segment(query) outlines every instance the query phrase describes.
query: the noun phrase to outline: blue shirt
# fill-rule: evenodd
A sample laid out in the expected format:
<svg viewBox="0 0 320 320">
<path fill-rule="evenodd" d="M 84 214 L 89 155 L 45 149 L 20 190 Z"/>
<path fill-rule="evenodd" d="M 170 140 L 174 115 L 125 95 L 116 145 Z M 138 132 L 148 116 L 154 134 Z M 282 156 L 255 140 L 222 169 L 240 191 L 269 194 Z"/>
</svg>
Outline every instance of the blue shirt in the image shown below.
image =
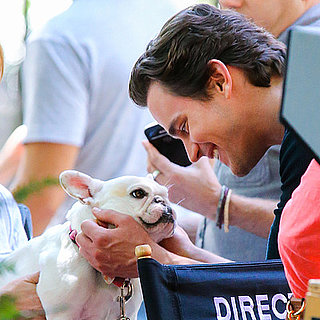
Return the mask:
<svg viewBox="0 0 320 320">
<path fill-rule="evenodd" d="M 4 186 L 0 185 L 0 261 L 5 257 L 12 251 L 18 248 L 27 242 L 27 237 L 23 226 L 20 212 L 17 204 L 12 195 Z"/>
</svg>

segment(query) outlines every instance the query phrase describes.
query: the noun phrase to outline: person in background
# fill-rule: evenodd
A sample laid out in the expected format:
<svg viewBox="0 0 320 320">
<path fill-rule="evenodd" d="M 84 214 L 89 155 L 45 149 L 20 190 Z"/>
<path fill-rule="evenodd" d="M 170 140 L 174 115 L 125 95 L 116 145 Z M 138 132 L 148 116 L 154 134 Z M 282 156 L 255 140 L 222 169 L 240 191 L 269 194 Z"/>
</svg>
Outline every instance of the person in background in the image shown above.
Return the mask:
<svg viewBox="0 0 320 320">
<path fill-rule="evenodd" d="M 236 177 L 227 166 L 216 158 L 213 173 L 207 161 L 203 159 L 189 168 L 180 168 L 166 160 L 159 152 L 148 143 L 143 142 L 148 153 L 149 162 L 148 171 L 158 170 L 162 173 L 156 178 L 159 183 L 167 183 L 173 185 L 170 189 L 170 198 L 174 201 L 185 199 L 181 204 L 189 209 L 199 212 L 204 216 L 199 221 L 196 244 L 203 248 L 230 259 L 246 261 L 262 260 L 265 256 L 267 240 L 274 217 L 273 211 L 281 195 L 280 185 L 279 164 L 280 146 L 272 146 L 254 168 L 244 177 Z M 232 9 L 250 18 L 273 34 L 286 44 L 288 35 L 288 31 L 291 26 L 302 25 L 320 26 L 320 0 L 276 0 L 263 2 L 254 0 L 219 0 L 220 6 L 225 9 Z M 216 226 L 216 214 L 219 210 L 218 206 L 223 184 L 229 188 L 230 198 L 229 212 L 231 225 L 227 234 Z M 272 243 L 276 240 L 277 217 L 276 219 L 271 238 Z M 297 174 L 295 186 L 299 183 L 299 178 L 310 158 Z M 196 199 L 192 196 L 195 185 L 199 186 Z M 277 216 L 281 215 L 282 202 L 275 212 Z M 269 258 L 279 258 L 276 250 Z"/>
<path fill-rule="evenodd" d="M 131 67 L 149 40 L 159 28 L 163 22 L 176 12 L 175 6 L 168 0 L 154 3 L 146 0 L 136 1 L 126 1 L 76 0 L 66 11 L 50 20 L 41 30 L 32 32 L 27 42 L 26 56 L 22 71 L 22 96 L 24 123 L 27 127 L 27 134 L 24 143 L 24 150 L 17 173 L 11 186 L 15 190 L 32 181 L 39 181 L 48 177 L 56 179 L 63 170 L 74 169 L 104 180 L 123 175 L 146 175 L 145 164 L 146 158 L 141 143 L 144 126 L 152 119 L 148 112 L 142 112 L 134 107 L 128 96 L 127 87 Z M 41 234 L 47 226 L 62 222 L 73 201 L 58 185 L 47 187 L 38 193 L 31 194 L 25 201 L 32 214 L 34 236 Z"/>
<path fill-rule="evenodd" d="M 320 196 L 320 165 L 314 158 L 301 180 L 300 184 L 295 190 L 284 208 L 281 218 L 278 238 L 279 244 L 279 250 L 282 262 L 283 262 L 287 280 L 295 298 L 305 298 L 308 288 L 308 281 L 311 279 L 320 279 Z"/>
<path fill-rule="evenodd" d="M 0 268 L 4 268 L 6 266 L 1 265 L 1 261 L 11 252 L 27 242 L 27 236 L 24 229 L 19 208 L 12 195 L 4 186 L 0 185 L 0 244 L 1 242 L 0 251 Z M 13 296 L 16 298 L 15 303 L 17 310 L 26 312 L 32 312 L 33 315 L 38 315 L 32 318 L 35 319 L 45 319 L 43 312 L 41 303 L 36 293 L 36 284 L 38 283 L 39 273 L 35 273 L 14 281 L 3 288 L 0 283 L 0 296 L 7 295 Z M 1 80 L 3 73 L 4 60 L 2 48 L 0 45 L 0 80 Z"/>
<path fill-rule="evenodd" d="M 27 129 L 25 125 L 20 125 L 12 132 L 2 147 L 0 151 L 0 183 L 6 186 L 9 186 L 14 176 L 15 175 L 24 151 L 23 141 L 27 133 Z"/>
<path fill-rule="evenodd" d="M 0 185 L 0 231 L 0 244 L 1 242 L 0 251 L 0 261 L 12 251 L 17 248 L 22 244 L 27 243 L 27 236 L 24 230 L 23 226 L 20 212 L 17 204 L 12 195 L 4 186 Z M 2 79 L 4 68 L 4 57 L 3 50 L 0 44 L 0 80 Z"/>
</svg>

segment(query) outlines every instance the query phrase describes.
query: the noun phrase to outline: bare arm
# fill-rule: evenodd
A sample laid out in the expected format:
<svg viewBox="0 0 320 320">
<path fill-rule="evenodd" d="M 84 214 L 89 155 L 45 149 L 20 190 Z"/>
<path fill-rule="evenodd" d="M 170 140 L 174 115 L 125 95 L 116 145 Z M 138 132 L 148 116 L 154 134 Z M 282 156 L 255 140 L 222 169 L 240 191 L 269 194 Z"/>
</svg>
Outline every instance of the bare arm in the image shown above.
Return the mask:
<svg viewBox="0 0 320 320">
<path fill-rule="evenodd" d="M 21 125 L 14 130 L 5 143 L 0 152 L 0 183 L 4 185 L 8 185 L 16 173 L 18 167 L 24 151 L 24 147 L 22 142 L 26 135 L 27 130 L 25 125 Z"/>
<path fill-rule="evenodd" d="M 215 220 L 221 190 L 221 186 L 214 173 L 210 161 L 206 158 L 202 158 L 191 166 L 186 168 L 175 165 L 162 155 L 148 142 L 143 143 L 148 154 L 148 171 L 151 172 L 156 169 L 161 172 L 156 179 L 160 184 L 170 185 L 169 194 L 170 200 L 175 203 L 181 201 L 180 205 L 190 210 L 197 212 L 210 219 Z M 232 192 L 229 211 L 230 219 L 230 224 L 257 235 L 261 237 L 267 238 L 274 217 L 273 210 L 276 206 L 278 200 L 268 200 L 257 198 L 251 198 L 237 195 Z"/>
<path fill-rule="evenodd" d="M 170 238 L 164 239 L 160 244 L 162 247 L 176 255 L 177 263 L 175 263 L 175 258 L 173 261 L 163 262 L 169 264 L 181 264 L 200 263 L 198 262 L 205 263 L 221 263 L 230 262 L 230 260 L 224 258 L 210 252 L 202 249 L 194 245 L 188 237 L 186 233 L 183 229 L 178 227 L 175 232 L 174 236 Z M 191 261 L 184 261 L 187 263 L 181 263 L 183 257 L 193 260 Z"/>
<path fill-rule="evenodd" d="M 18 171 L 17 175 L 13 184 L 14 189 L 20 186 L 24 185 L 30 181 L 40 180 L 47 177 L 53 177 L 58 178 L 60 173 L 64 170 L 73 168 L 78 152 L 78 147 L 69 145 L 50 143 L 31 143 L 25 145 L 25 149 Z M 35 236 L 41 234 L 49 223 L 55 212 L 64 199 L 65 194 L 59 185 L 47 187 L 40 192 L 32 194 L 26 199 L 25 203 L 31 211 L 33 224 L 33 232 Z"/>
</svg>

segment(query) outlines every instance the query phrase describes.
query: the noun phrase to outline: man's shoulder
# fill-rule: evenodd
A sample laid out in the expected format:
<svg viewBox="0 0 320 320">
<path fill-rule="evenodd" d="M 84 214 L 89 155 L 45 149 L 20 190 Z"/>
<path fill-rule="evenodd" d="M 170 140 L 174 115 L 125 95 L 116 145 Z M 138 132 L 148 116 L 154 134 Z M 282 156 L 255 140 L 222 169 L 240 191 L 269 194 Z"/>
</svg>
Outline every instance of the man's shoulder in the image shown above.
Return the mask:
<svg viewBox="0 0 320 320">
<path fill-rule="evenodd" d="M 303 175 L 312 159 L 313 159 L 313 154 L 306 146 L 300 138 L 291 130 L 287 128 L 285 132 L 280 152 L 280 173 L 282 182 L 284 185 L 288 184 L 291 188 L 295 188 L 300 182 L 301 176 Z"/>
</svg>

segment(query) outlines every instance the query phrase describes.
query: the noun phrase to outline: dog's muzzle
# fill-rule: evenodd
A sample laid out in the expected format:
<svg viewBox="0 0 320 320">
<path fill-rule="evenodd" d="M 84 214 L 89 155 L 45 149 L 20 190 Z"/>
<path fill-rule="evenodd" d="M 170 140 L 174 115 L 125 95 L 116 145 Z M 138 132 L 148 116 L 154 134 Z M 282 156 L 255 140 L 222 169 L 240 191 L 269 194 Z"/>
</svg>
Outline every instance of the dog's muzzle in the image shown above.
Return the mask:
<svg viewBox="0 0 320 320">
<path fill-rule="evenodd" d="M 158 220 L 152 223 L 145 221 L 146 220 L 142 218 L 144 217 L 140 217 L 141 222 L 146 226 L 149 227 L 154 227 L 162 223 L 165 224 L 173 224 L 175 221 L 175 216 L 174 212 L 171 207 L 164 202 L 163 199 L 156 197 L 153 200 L 151 205 L 156 205 L 161 206 L 161 214 Z"/>
</svg>

